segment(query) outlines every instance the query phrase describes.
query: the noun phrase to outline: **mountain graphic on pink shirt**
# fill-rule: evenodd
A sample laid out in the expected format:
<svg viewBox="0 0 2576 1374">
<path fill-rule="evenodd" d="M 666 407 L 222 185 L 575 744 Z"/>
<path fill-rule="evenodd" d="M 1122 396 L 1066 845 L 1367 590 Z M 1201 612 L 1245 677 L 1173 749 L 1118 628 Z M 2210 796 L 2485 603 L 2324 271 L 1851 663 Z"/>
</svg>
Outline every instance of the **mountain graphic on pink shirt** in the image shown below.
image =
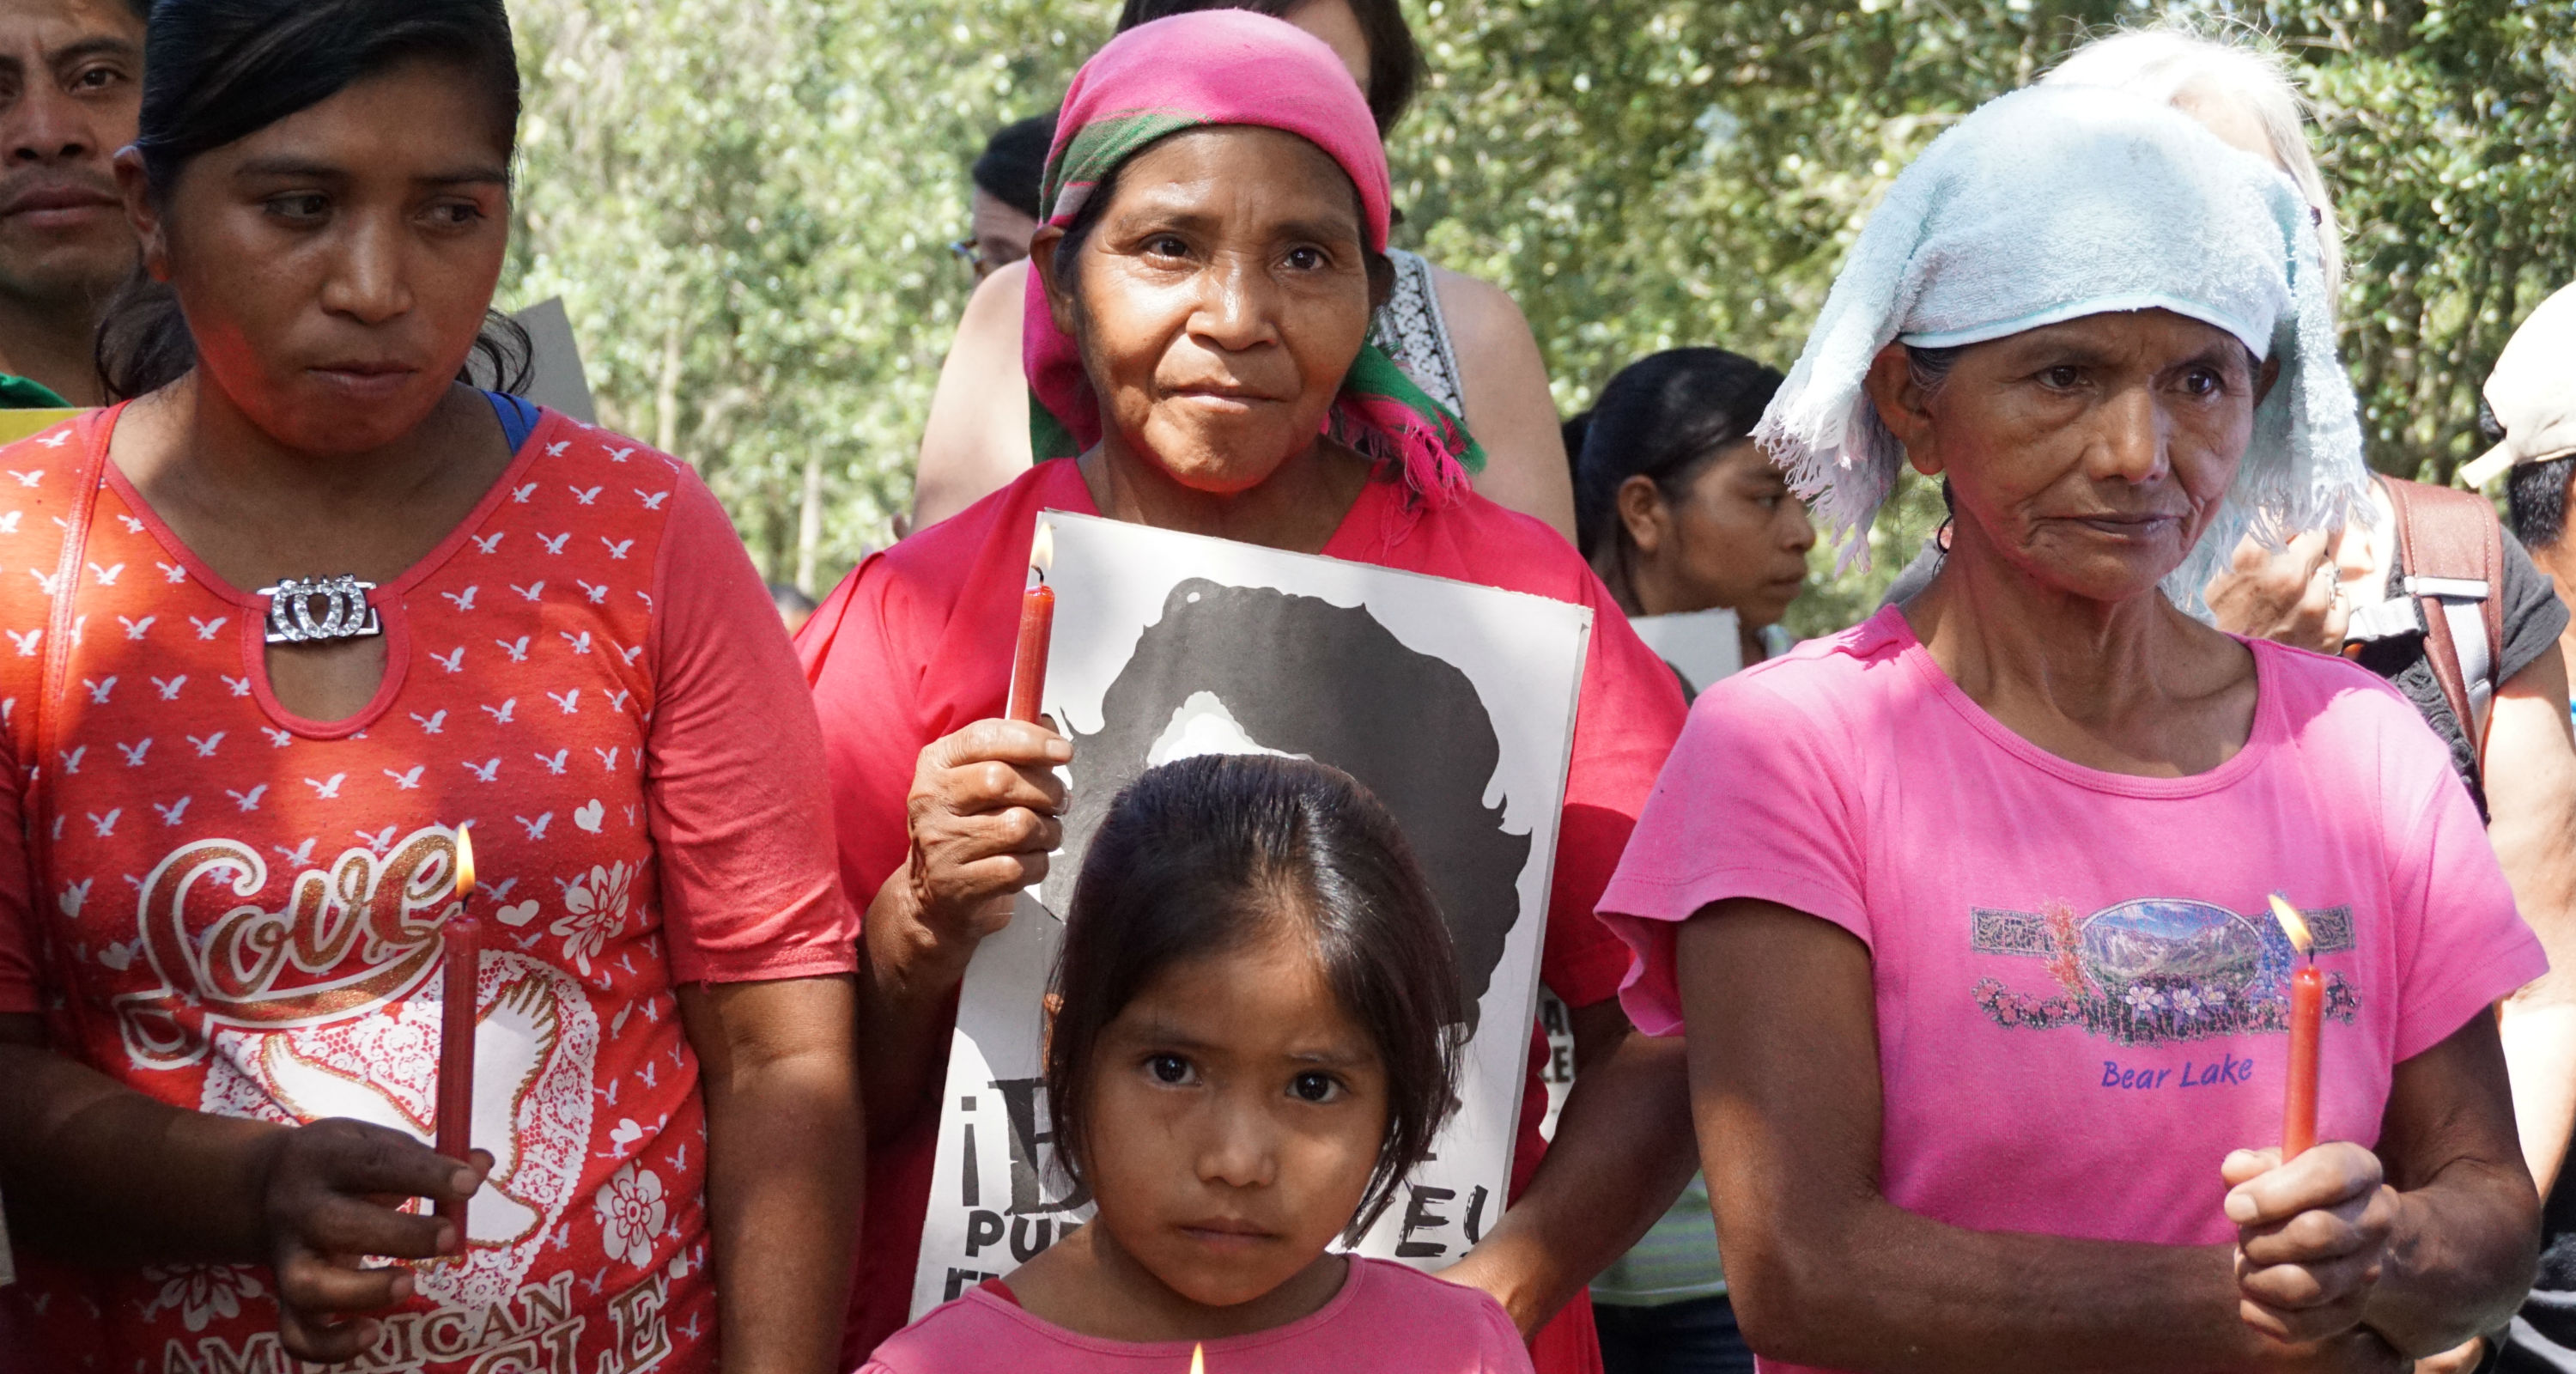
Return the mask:
<svg viewBox="0 0 2576 1374">
<path fill-rule="evenodd" d="M 2042 962 L 2054 990 L 2036 991 L 2034 978 L 1981 977 L 1972 992 L 1978 1004 L 1998 1025 L 2047 1031 L 2071 1026 L 2123 1045 L 2149 1046 L 2244 1034 L 2286 1032 L 2287 982 L 2295 954 L 2269 914 L 2248 915 L 2193 899 L 2148 898 L 2126 901 L 2081 918 L 2061 903 L 2039 913 L 1977 907 L 1972 912 L 1972 947 L 1979 954 Z M 2306 913 L 2323 955 L 2353 949 L 2352 911 L 2337 907 Z M 2327 989 L 2326 1016 L 2350 1023 L 2358 1010 L 2358 996 L 2342 972 L 2331 972 Z"/>
</svg>

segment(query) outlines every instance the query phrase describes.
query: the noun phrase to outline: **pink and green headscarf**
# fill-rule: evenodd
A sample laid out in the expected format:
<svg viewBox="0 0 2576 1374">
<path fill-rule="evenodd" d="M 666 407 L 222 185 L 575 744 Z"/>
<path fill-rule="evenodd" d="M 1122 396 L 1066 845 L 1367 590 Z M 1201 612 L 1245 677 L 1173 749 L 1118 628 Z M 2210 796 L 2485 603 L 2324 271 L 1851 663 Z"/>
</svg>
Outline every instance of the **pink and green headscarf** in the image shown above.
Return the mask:
<svg viewBox="0 0 2576 1374">
<path fill-rule="evenodd" d="M 1067 92 L 1041 190 L 1044 222 L 1069 227 L 1095 189 L 1123 163 L 1163 137 L 1202 126 L 1245 125 L 1278 129 L 1307 139 L 1339 163 L 1359 192 L 1368 248 L 1384 252 L 1390 225 L 1390 182 L 1380 136 L 1362 94 L 1329 46 L 1283 21 L 1244 10 L 1213 10 L 1181 14 L 1139 26 L 1116 37 L 1084 66 Z M 1459 418 L 1435 402 L 1378 347 L 1364 344 L 1327 419 L 1325 432 L 1372 459 L 1395 467 L 1411 489 L 1436 505 L 1466 489 L 1468 471 L 1482 468 L 1483 454 Z M 1031 272 L 1025 304 L 1024 367 L 1032 393 L 1032 449 L 1039 460 L 1077 455 L 1100 441 L 1100 403 L 1084 370 L 1077 342 L 1055 326 L 1038 273 Z"/>
</svg>

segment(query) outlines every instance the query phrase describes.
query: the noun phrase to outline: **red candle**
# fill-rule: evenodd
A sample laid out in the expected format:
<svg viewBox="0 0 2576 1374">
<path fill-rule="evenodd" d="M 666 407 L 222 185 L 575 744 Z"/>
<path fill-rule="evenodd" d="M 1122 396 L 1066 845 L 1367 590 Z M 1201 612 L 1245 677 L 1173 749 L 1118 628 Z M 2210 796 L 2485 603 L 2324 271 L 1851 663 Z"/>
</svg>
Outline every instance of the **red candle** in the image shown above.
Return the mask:
<svg viewBox="0 0 2576 1374">
<path fill-rule="evenodd" d="M 443 1155 L 463 1161 L 471 1151 L 470 1134 L 474 1095 L 475 1026 L 482 930 L 480 920 L 470 915 L 470 896 L 475 886 L 475 867 L 469 826 L 460 826 L 455 834 L 457 907 L 441 927 L 443 963 L 442 1029 L 436 1087 L 436 1150 Z M 457 1218 L 462 1208 L 450 1199 L 437 1202 L 436 1213 L 441 1218 Z"/>
<path fill-rule="evenodd" d="M 2324 997 L 2324 975 L 2313 965 L 2313 939 L 2300 913 L 2277 894 L 2271 898 L 2272 909 L 2296 951 L 2310 960 L 2291 977 L 2289 1008 L 2289 1046 L 2281 1159 L 2287 1163 L 2316 1143 L 2320 1037 Z"/>
<path fill-rule="evenodd" d="M 2291 981 L 2289 1070 L 2282 1147 L 2285 1162 L 2312 1147 L 2316 1139 L 2320 1033 L 2323 1002 L 2324 980 L 2320 971 L 2312 965 L 2298 969 Z"/>
<path fill-rule="evenodd" d="M 1007 718 L 1034 723 L 1041 719 L 1041 697 L 1050 647 L 1056 596 L 1044 579 L 1052 554 L 1051 527 L 1041 521 L 1032 544 L 1030 582 L 1023 599 L 1007 709 Z"/>
</svg>

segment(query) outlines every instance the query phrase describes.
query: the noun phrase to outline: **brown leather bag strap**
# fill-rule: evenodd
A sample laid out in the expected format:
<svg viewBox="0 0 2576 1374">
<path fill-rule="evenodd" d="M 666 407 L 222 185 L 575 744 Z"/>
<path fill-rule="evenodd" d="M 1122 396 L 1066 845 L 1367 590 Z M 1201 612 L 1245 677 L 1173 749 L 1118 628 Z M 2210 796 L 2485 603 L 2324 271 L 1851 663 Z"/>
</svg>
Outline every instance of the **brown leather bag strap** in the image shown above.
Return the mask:
<svg viewBox="0 0 2576 1374">
<path fill-rule="evenodd" d="M 2499 692 L 2504 682 L 2503 661 L 2504 639 L 2504 531 L 2491 505 L 2472 491 L 2461 495 L 2473 497 L 2485 514 L 2485 538 L 2481 546 L 2485 569 L 2484 577 L 2491 589 L 2490 595 L 2482 602 L 2482 617 L 2490 652 L 2491 672 Z"/>
<path fill-rule="evenodd" d="M 2458 721 L 2482 758 L 2489 709 L 2497 687 L 2502 651 L 2502 528 L 2491 504 L 2479 494 L 2381 476 L 2394 510 L 2406 591 L 2417 598 L 2424 626 L 2426 657 Z"/>
</svg>

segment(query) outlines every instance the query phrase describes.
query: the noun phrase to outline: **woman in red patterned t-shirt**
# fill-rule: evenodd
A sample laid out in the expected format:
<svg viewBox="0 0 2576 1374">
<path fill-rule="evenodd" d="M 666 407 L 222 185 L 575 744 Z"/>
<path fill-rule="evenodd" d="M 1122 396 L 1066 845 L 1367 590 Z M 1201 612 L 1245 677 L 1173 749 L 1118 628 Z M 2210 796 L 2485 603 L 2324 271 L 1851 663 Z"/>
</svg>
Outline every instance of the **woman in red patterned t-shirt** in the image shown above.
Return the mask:
<svg viewBox="0 0 2576 1374">
<path fill-rule="evenodd" d="M 687 467 L 616 436 L 456 383 L 505 259 L 517 68 L 499 0 L 165 0 L 154 13 L 142 139 L 118 163 L 149 271 L 178 309 L 124 317 L 105 350 L 113 391 L 138 398 L 0 451 L 0 832 L 31 837 L 0 849 L 0 1157 L 24 1256 L 98 1263 L 89 1273 L 29 1264 L 0 1367 L 288 1371 L 291 1355 L 384 1370 L 713 1371 L 827 1369 L 846 1291 L 859 1125 L 851 1047 L 854 919 L 837 885 L 815 717 L 776 615 L 724 515 Z M 475 823 L 488 945 L 477 970 L 472 1170 L 430 1152 L 457 826 Z M 461 1230 L 396 1199 L 473 1194 Z"/>
</svg>

